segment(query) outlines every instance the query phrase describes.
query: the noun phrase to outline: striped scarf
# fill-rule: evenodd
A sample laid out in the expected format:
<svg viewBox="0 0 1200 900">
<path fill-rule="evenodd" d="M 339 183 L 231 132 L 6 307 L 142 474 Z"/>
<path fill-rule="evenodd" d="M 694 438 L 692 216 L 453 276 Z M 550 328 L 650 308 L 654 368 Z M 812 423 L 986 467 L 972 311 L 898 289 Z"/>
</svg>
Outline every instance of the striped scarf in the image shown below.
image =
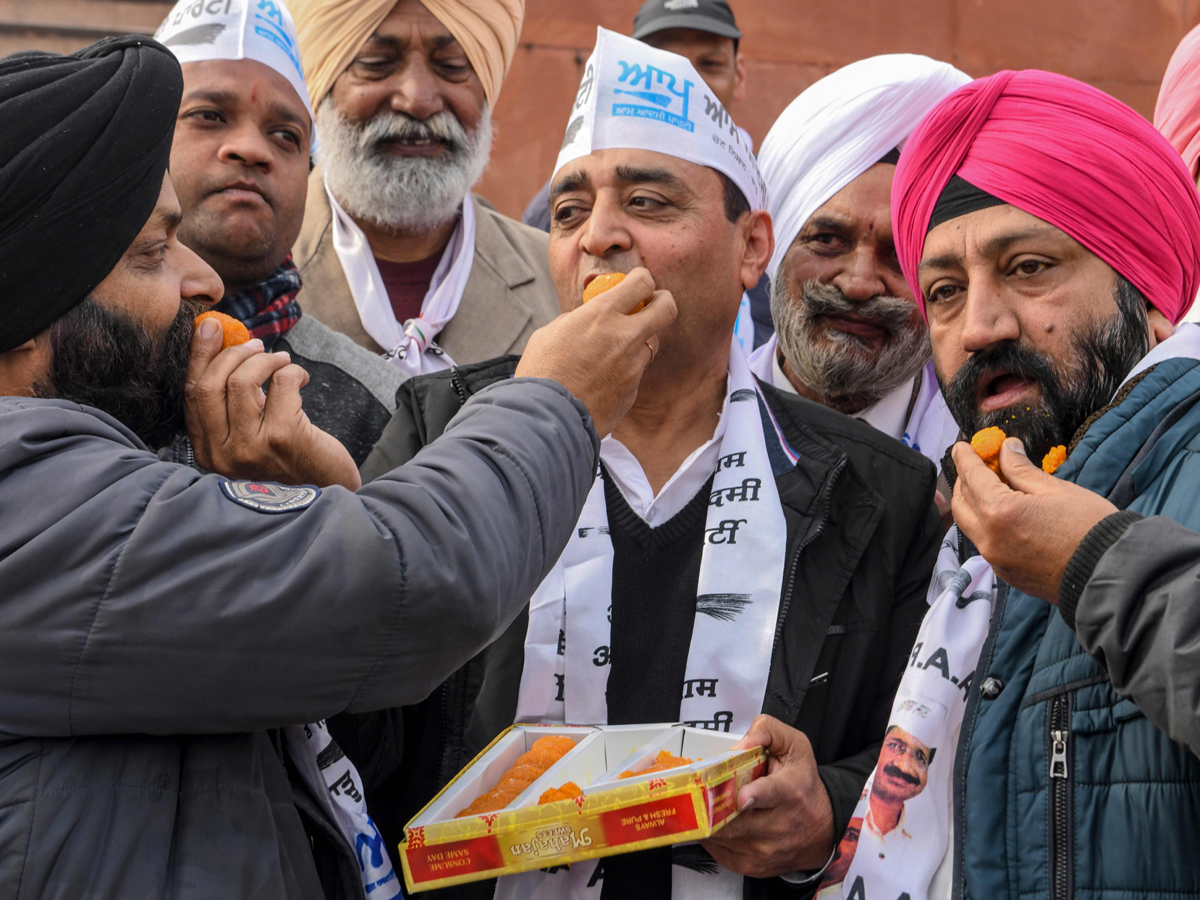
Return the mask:
<svg viewBox="0 0 1200 900">
<path fill-rule="evenodd" d="M 217 306 L 217 310 L 239 319 L 248 329 L 252 338 L 268 339 L 282 336 L 297 323 L 302 313 L 296 298 L 302 286 L 301 277 L 290 254 L 265 281 L 243 291 L 225 296 Z"/>
</svg>

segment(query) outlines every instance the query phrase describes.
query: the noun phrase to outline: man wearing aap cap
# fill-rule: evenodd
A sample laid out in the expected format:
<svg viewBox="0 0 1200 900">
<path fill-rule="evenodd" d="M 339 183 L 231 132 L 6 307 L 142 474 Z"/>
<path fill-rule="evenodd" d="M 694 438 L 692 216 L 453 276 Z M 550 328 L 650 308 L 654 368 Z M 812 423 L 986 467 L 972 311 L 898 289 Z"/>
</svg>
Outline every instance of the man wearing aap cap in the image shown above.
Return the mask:
<svg viewBox="0 0 1200 900">
<path fill-rule="evenodd" d="M 1200 527 L 1200 465 L 1193 450 L 1200 432 L 1200 327 L 1180 321 L 1196 295 L 1200 269 L 1200 202 L 1191 173 L 1165 139 L 1138 113 L 1096 88 L 1054 73 L 1004 71 L 964 86 L 937 105 L 917 128 L 901 154 L 891 199 L 900 265 L 929 322 L 935 367 L 948 405 L 966 436 L 987 425 L 1006 431 L 997 475 L 963 442 L 952 448 L 955 522 L 939 559 L 928 613 L 897 696 L 941 696 L 949 711 L 940 744 L 925 793 L 946 797 L 938 827 L 918 835 L 902 866 L 849 871 L 844 886 L 865 896 L 1068 896 L 1073 892 L 1144 897 L 1196 892 L 1200 877 L 1192 836 L 1200 831 L 1200 718 L 1195 707 L 1195 643 L 1178 639 L 1196 629 L 1195 581 L 1179 536 Z M 1068 452 L 1053 476 L 1038 465 L 1055 444 Z"/>
<path fill-rule="evenodd" d="M 180 59 L 185 85 L 172 146 L 171 172 L 183 213 L 179 239 L 218 271 L 226 291 L 216 310 L 237 317 L 269 351 L 289 352 L 294 362 L 317 375 L 300 390 L 306 412 L 315 425 L 342 441 L 358 464 L 364 460 L 393 412 L 395 391 L 407 374 L 304 312 L 297 298 L 303 283 L 290 253 L 303 222 L 312 147 L 316 140 L 293 21 L 282 0 L 224 0 L 205 4 L 180 0 L 158 29 L 157 37 Z M 186 461 L 189 449 L 185 438 L 172 448 L 176 459 Z"/>
<path fill-rule="evenodd" d="M 823 867 L 857 800 L 883 738 L 893 690 L 925 606 L 924 591 L 938 541 L 933 465 L 898 443 L 884 445 L 870 427 L 757 382 L 733 337 L 742 292 L 760 279 L 774 242 L 758 166 L 731 118 L 686 59 L 601 29 L 571 110 L 551 189 L 550 264 L 564 312 L 579 308 L 584 290 L 600 275 L 624 272 L 645 296 L 666 288 L 678 301 L 680 316 L 665 334 L 633 407 L 601 447 L 600 473 L 566 551 L 531 598 L 529 609 L 486 654 L 446 683 L 443 708 L 426 716 L 425 746 L 443 747 L 446 778 L 512 722 L 621 724 L 674 721 L 751 735 L 785 760 L 774 794 L 743 793 L 744 814 L 707 845 L 648 851 L 500 879 L 497 897 L 731 898 L 789 889 L 777 876 Z M 437 431 L 466 395 L 512 372 L 511 360 L 459 369 L 459 383 L 439 374 L 402 387 L 397 419 L 411 418 L 406 429 L 388 429 L 363 472 L 396 464 Z M 864 626 L 830 639 L 830 624 L 854 620 Z M 441 786 L 431 772 L 425 800 Z"/>
</svg>

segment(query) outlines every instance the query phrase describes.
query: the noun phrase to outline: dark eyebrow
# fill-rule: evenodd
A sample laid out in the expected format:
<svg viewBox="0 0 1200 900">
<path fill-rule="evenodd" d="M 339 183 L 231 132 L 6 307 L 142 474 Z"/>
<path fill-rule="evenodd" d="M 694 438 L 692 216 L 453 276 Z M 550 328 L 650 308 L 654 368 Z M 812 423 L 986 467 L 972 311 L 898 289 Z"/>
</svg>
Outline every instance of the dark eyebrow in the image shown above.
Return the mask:
<svg viewBox="0 0 1200 900">
<path fill-rule="evenodd" d="M 268 105 L 268 112 L 272 117 L 288 123 L 299 125 L 307 128 L 309 125 L 307 114 L 301 115 L 297 113 L 284 104 L 275 102 Z"/>
<path fill-rule="evenodd" d="M 197 88 L 187 93 L 183 98 L 183 102 L 207 101 L 219 106 L 235 106 L 241 100 L 237 92 L 212 88 Z M 286 122 L 308 127 L 308 119 L 306 114 L 302 116 L 291 109 L 285 104 L 276 102 L 269 105 L 268 111 L 271 116 Z"/>
<path fill-rule="evenodd" d="M 171 209 L 156 209 L 146 227 L 153 229 L 153 234 L 139 238 L 133 242 L 129 252 L 134 254 L 142 252 L 160 241 L 159 232 L 164 231 L 169 234 L 180 226 L 183 214 L 179 208 Z"/>
<path fill-rule="evenodd" d="M 668 170 L 661 168 L 642 168 L 627 166 L 616 166 L 615 171 L 616 179 L 626 184 L 657 184 L 662 186 L 679 190 L 685 189 L 683 182 Z"/>
<path fill-rule="evenodd" d="M 184 102 L 203 100 L 220 105 L 234 105 L 238 100 L 237 94 L 232 91 L 210 88 L 196 88 L 186 93 L 183 99 Z"/>
<path fill-rule="evenodd" d="M 551 186 L 549 199 L 553 199 L 565 193 L 570 193 L 587 189 L 591 183 L 590 179 L 584 172 L 569 172 Z"/>
<path fill-rule="evenodd" d="M 1029 239 L 1041 237 L 1052 237 L 1059 230 L 1050 225 L 1032 227 L 1024 230 L 997 235 L 980 246 L 981 254 L 988 257 L 998 256 L 1014 244 Z M 919 264 L 918 271 L 959 267 L 963 266 L 961 258 L 951 254 L 924 260 Z"/>
<path fill-rule="evenodd" d="M 849 223 L 835 216 L 825 214 L 810 218 L 805 224 L 802 230 L 821 229 L 848 230 L 851 226 Z"/>
<path fill-rule="evenodd" d="M 376 32 L 371 35 L 364 44 L 364 48 L 367 44 L 382 44 L 393 50 L 402 51 L 409 46 L 409 42 L 390 35 L 383 35 Z M 459 42 L 451 34 L 444 34 L 432 39 L 432 43 L 435 50 L 441 50 L 451 46 L 459 48 Z"/>
</svg>

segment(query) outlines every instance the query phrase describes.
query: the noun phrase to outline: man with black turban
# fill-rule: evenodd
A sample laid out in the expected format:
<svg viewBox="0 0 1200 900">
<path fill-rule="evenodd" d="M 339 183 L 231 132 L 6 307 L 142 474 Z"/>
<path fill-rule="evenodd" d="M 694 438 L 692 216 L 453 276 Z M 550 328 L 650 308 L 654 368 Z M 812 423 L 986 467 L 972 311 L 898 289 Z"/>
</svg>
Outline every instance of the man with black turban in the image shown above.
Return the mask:
<svg viewBox="0 0 1200 900">
<path fill-rule="evenodd" d="M 177 240 L 180 212 L 167 167 L 182 81 L 178 62 L 149 38 L 120 38 L 68 56 L 26 52 L 0 62 L 0 522 L 0 894 L 36 897 L 319 898 L 392 896 L 396 884 L 367 884 L 362 873 L 382 849 L 364 836 L 365 813 L 333 797 L 328 759 L 317 759 L 305 726 L 336 713 L 416 702 L 502 631 L 562 552 L 597 470 L 599 438 L 620 420 L 675 308 L 671 297 L 635 278 L 533 335 L 516 378 L 475 394 L 429 451 L 362 489 L 346 448 L 307 421 L 298 398 L 305 372 L 255 341 L 222 350 L 219 327 L 192 327 L 192 315 L 224 293 L 212 269 Z M 214 474 L 159 460 L 151 451 L 186 423 L 199 464 Z M 362 800 L 346 766 L 343 787 Z"/>
</svg>

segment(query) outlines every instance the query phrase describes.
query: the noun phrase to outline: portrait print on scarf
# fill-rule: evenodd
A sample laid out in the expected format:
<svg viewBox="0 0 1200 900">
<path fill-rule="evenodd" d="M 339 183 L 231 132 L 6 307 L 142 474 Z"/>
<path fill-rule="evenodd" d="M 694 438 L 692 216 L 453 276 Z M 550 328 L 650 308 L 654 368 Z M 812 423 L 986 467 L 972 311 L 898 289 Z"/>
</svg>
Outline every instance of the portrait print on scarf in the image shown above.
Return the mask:
<svg viewBox="0 0 1200 900">
<path fill-rule="evenodd" d="M 930 609 L 921 626 L 892 708 L 878 765 L 867 782 L 848 829 L 817 893 L 819 898 L 885 898 L 891 900 L 906 894 L 913 900 L 926 899 L 931 882 L 947 851 L 952 813 L 952 778 L 954 753 L 970 690 L 976 686 L 975 668 L 988 632 L 997 586 L 991 567 L 980 557 L 973 557 L 961 566 L 958 561 L 958 530 L 953 527 L 943 541 L 929 593 Z"/>
<path fill-rule="evenodd" d="M 728 388 L 722 417 L 726 422 L 709 501 L 697 593 L 697 609 L 687 661 L 680 719 L 693 727 L 743 734 L 762 709 L 772 652 L 785 560 L 786 526 L 775 483 L 776 474 L 794 467 L 796 458 L 777 429 L 739 347 L 731 345 Z M 532 597 L 516 721 L 552 724 L 606 724 L 614 547 L 609 534 L 603 480 L 596 479 L 576 528 L 559 561 Z M 599 898 L 602 882 L 588 887 L 596 862 L 585 862 L 553 875 L 535 872 L 500 879 L 497 898 Z M 725 870 L 710 874 L 673 866 L 673 897 L 695 900 L 741 896 L 743 878 Z"/>
</svg>

